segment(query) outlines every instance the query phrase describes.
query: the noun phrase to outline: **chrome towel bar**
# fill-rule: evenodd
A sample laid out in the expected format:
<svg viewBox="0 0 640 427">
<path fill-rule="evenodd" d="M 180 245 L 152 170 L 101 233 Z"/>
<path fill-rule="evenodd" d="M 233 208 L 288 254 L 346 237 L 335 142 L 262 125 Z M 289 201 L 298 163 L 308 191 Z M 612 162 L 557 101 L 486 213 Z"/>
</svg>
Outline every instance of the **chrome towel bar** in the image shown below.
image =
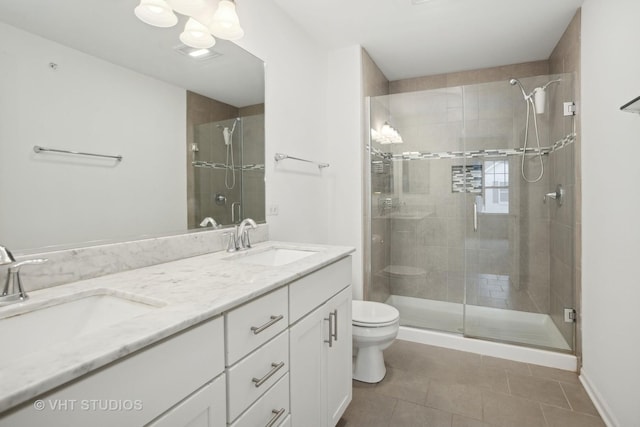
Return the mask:
<svg viewBox="0 0 640 427">
<path fill-rule="evenodd" d="M 327 163 L 322 163 L 304 159 L 291 156 L 286 154 L 280 153 L 276 153 L 274 157 L 275 161 L 278 162 L 286 159 L 290 159 L 304 162 L 311 163 L 315 165 L 320 169 L 329 167 L 330 165 Z"/>
<path fill-rule="evenodd" d="M 73 151 L 69 150 L 65 150 L 50 148 L 42 147 L 37 145 L 33 147 L 34 152 L 38 153 L 45 152 L 51 152 L 69 154 L 87 156 L 116 159 L 117 161 L 121 161 L 124 157 L 120 155 L 108 155 L 92 153 Z"/>
</svg>

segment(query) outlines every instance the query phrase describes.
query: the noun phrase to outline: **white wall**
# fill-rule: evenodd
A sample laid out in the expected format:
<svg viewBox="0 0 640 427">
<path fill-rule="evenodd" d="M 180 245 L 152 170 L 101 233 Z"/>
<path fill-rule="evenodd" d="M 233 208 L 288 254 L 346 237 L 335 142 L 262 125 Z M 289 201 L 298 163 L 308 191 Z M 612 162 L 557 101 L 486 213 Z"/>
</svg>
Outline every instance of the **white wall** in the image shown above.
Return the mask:
<svg viewBox="0 0 640 427">
<path fill-rule="evenodd" d="M 107 238 L 124 237 L 186 229 L 186 176 L 185 127 L 186 95 L 184 90 L 114 65 L 6 25 L 0 24 L 0 104 L 0 235 L 3 244 L 13 249 L 21 249 Z M 34 154 L 33 145 L 73 150 L 124 155 L 124 160 L 118 165 L 115 161 L 46 154 Z M 59 65 L 55 71 L 49 67 L 50 61 Z"/>
<path fill-rule="evenodd" d="M 329 222 L 329 243 L 339 245 L 356 247 L 356 251 L 353 255 L 353 270 L 352 281 L 354 298 L 363 299 L 363 247 L 363 170 L 362 125 L 363 114 L 362 49 L 358 44 L 330 52 L 328 63 L 328 97 L 327 102 L 329 130 L 328 139 L 331 166 L 327 173 L 330 185 Z"/>
<path fill-rule="evenodd" d="M 287 160 L 276 165 L 272 157 L 277 152 L 322 162 L 328 162 L 326 97 L 327 89 L 327 52 L 313 41 L 271 0 L 244 0 L 236 5 L 246 35 L 237 44 L 266 62 L 265 76 L 266 80 L 265 115 L 266 148 L 265 152 L 266 198 L 267 210 L 271 204 L 279 207 L 278 216 L 266 216 L 269 227 L 270 239 L 303 242 L 327 243 L 329 226 L 327 213 L 329 204 L 327 170 L 320 171 L 313 165 Z"/>
<path fill-rule="evenodd" d="M 640 370 L 638 366 L 640 359 L 640 277 L 638 266 L 640 255 L 640 227 L 638 223 L 640 204 L 638 185 L 640 178 L 640 116 L 619 111 L 620 106 L 640 94 L 640 56 L 638 52 L 640 4 L 637 0 L 585 0 L 582 12 L 582 74 L 583 136 L 582 159 L 583 193 L 583 277 L 583 379 L 594 394 L 609 425 L 623 427 L 640 425 Z"/>
</svg>

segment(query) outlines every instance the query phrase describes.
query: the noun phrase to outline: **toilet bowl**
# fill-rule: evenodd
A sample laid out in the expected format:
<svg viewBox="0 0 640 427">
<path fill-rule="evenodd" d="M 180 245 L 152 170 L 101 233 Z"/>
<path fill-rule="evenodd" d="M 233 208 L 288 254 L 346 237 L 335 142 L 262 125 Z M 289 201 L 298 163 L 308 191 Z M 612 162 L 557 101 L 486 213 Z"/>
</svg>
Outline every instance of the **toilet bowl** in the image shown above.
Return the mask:
<svg viewBox="0 0 640 427">
<path fill-rule="evenodd" d="M 352 330 L 355 359 L 353 369 L 353 379 L 369 383 L 376 383 L 382 380 L 387 372 L 384 364 L 383 351 L 391 345 L 397 335 L 399 327 L 399 313 L 396 308 L 386 304 L 369 301 L 361 301 L 353 300 L 352 305 Z"/>
</svg>

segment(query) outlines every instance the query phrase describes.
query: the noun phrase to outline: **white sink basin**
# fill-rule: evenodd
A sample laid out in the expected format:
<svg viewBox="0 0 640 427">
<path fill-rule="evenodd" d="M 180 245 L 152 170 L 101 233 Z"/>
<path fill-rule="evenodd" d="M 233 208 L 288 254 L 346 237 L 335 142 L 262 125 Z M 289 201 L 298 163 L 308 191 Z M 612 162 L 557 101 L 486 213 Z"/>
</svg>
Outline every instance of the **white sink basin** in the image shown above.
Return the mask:
<svg viewBox="0 0 640 427">
<path fill-rule="evenodd" d="M 316 251 L 282 248 L 273 247 L 265 250 L 243 253 L 225 259 L 230 260 L 235 262 L 249 264 L 269 266 L 278 266 L 285 265 L 312 255 L 316 254 Z"/>
<path fill-rule="evenodd" d="M 80 296 L 72 300 L 15 314 L 8 317 L 0 318 L 0 342 L 2 346 L 3 359 L 10 360 L 14 357 L 18 358 L 32 352 L 46 350 L 48 346 L 83 336 L 153 310 L 159 307 L 112 294 L 97 294 L 99 295 Z"/>
</svg>

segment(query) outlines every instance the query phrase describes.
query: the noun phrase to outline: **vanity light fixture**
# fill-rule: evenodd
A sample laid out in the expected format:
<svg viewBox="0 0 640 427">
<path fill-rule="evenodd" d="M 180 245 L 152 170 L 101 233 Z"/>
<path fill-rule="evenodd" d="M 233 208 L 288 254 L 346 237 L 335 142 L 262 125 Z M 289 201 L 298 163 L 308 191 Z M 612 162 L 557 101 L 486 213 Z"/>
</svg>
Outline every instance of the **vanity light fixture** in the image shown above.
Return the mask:
<svg viewBox="0 0 640 427">
<path fill-rule="evenodd" d="M 382 144 L 394 144 L 403 143 L 403 139 L 397 130 L 386 121 L 379 132 L 374 129 L 371 129 L 371 137 L 373 141 Z"/>
<path fill-rule="evenodd" d="M 178 21 L 177 13 L 188 16 L 184 30 L 180 35 L 181 42 L 190 47 L 198 49 L 206 49 L 216 44 L 213 36 L 228 40 L 237 40 L 243 37 L 244 32 L 240 25 L 234 1 L 230 0 L 221 0 L 216 4 L 214 0 L 140 0 L 140 4 L 134 10 L 135 15 L 141 20 L 149 25 L 166 28 L 176 25 Z"/>
<path fill-rule="evenodd" d="M 134 14 L 142 21 L 150 25 L 165 28 L 174 26 L 178 21 L 178 19 L 174 12 L 164 0 L 141 0 L 139 5 L 134 10 Z"/>
</svg>

